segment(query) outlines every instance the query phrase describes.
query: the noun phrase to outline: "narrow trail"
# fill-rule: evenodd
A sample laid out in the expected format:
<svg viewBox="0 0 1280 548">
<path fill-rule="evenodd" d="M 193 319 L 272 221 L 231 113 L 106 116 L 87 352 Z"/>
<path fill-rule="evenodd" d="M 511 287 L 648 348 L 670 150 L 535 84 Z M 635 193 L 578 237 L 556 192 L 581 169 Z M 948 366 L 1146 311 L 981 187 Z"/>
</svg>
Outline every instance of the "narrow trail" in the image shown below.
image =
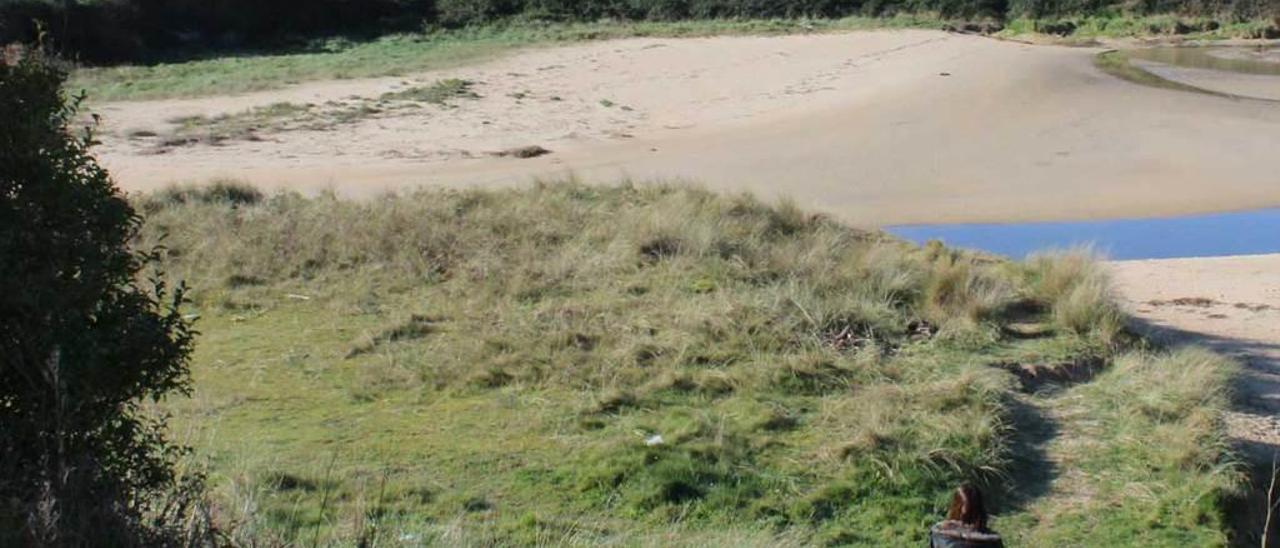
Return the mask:
<svg viewBox="0 0 1280 548">
<path fill-rule="evenodd" d="M 1170 345 L 1192 344 L 1207 347 L 1237 360 L 1245 367 L 1237 388 L 1235 409 L 1227 417 L 1229 433 L 1242 457 L 1252 466 L 1255 484 L 1244 499 L 1234 502 L 1227 514 L 1235 545 L 1256 545 L 1262 526 L 1266 474 L 1280 446 L 1280 255 L 1268 256 L 1114 262 L 1109 264 L 1119 298 L 1142 330 L 1159 342 Z M 1092 378 L 1067 386 L 1053 386 L 1017 397 L 1014 410 L 1016 492 L 1003 502 L 1002 526 L 1011 533 L 1009 545 L 1039 545 L 1046 541 L 1063 519 L 1071 520 L 1095 510 L 1108 489 L 1115 490 L 1116 479 L 1096 463 L 1101 446 L 1115 436 L 1095 405 L 1092 409 L 1087 394 Z"/>
<path fill-rule="evenodd" d="M 1093 495 L 1088 479 L 1075 462 L 1076 456 L 1086 453 L 1082 446 L 1097 442 L 1098 436 L 1090 431 L 1091 426 L 1078 406 L 1071 405 L 1076 397 L 1064 390 L 1046 393 L 1023 395 L 1018 399 L 1019 433 L 1018 447 L 1014 454 L 1019 455 L 1019 498 L 1013 506 L 1017 509 L 1018 519 L 1029 519 L 1035 525 L 1020 531 L 1021 535 L 1009 538 L 1011 545 L 1031 545 L 1040 532 L 1051 528 L 1057 516 L 1089 502 Z"/>
</svg>

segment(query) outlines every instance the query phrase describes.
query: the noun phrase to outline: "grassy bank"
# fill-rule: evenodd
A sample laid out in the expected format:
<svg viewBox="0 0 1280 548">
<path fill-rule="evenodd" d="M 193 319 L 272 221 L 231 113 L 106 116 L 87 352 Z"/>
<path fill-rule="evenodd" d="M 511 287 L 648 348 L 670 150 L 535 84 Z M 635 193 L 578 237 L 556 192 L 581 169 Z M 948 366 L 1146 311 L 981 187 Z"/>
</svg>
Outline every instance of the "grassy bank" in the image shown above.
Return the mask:
<svg viewBox="0 0 1280 548">
<path fill-rule="evenodd" d="M 532 21 L 414 34 L 400 34 L 363 42 L 336 40 L 325 42 L 307 52 L 273 55 L 232 56 L 178 63 L 87 68 L 77 70 L 69 88 L 86 90 L 93 100 L 130 100 L 204 96 L 270 89 L 308 81 L 404 75 L 421 71 L 449 68 L 505 54 L 524 47 L 554 45 L 593 40 L 636 37 L 682 37 L 728 35 L 761 35 L 886 28 L 942 28 L 946 22 L 934 16 L 902 16 L 887 18 L 854 17 L 838 19 L 709 20 L 635 22 L 547 23 Z"/>
<path fill-rule="evenodd" d="M 141 244 L 167 246 L 166 273 L 190 281 L 199 330 L 193 399 L 168 403 L 178 432 L 207 460 L 223 520 L 238 538 L 262 542 L 492 545 L 534 543 L 676 545 L 919 545 L 958 481 L 978 481 L 996 494 L 1000 528 L 1013 539 L 1106 545 L 1133 533 L 1155 545 L 1222 543 L 1221 503 L 1238 485 L 1218 427 L 1230 365 L 1204 354 L 1137 355 L 1100 270 L 1081 253 L 1013 263 L 858 231 L 789 206 L 677 187 L 556 184 L 521 190 L 430 191 L 363 202 L 281 195 L 269 198 L 235 185 L 136 197 L 148 220 Z"/>
<path fill-rule="evenodd" d="M 70 89 L 84 89 L 93 101 L 133 100 L 207 96 L 273 89 L 309 81 L 406 75 L 427 70 L 445 69 L 488 59 L 528 47 L 560 45 L 584 41 L 639 37 L 685 37 L 731 35 L 766 35 L 904 28 L 967 30 L 973 32 L 994 32 L 1003 25 L 990 21 L 978 24 L 950 21 L 933 14 L 903 15 L 888 17 L 850 17 L 834 19 L 731 19 L 711 20 L 568 23 L 517 21 L 461 29 L 394 35 L 368 41 L 330 40 L 305 51 L 286 54 L 236 55 L 176 63 L 83 68 L 75 72 Z M 1010 37 L 1049 35 L 1058 40 L 1087 42 L 1103 38 L 1176 36 L 1185 39 L 1258 38 L 1280 33 L 1275 23 L 1263 20 L 1219 23 L 1214 19 L 1170 16 L 1133 17 L 1115 16 L 1012 21 L 999 35 Z"/>
</svg>

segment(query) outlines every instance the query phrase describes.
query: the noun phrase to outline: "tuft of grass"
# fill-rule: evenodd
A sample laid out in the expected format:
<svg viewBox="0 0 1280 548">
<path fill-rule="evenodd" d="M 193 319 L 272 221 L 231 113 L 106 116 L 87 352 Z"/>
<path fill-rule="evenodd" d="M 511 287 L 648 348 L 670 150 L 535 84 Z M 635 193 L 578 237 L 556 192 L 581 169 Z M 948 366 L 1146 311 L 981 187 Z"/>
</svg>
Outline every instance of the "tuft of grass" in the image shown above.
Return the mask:
<svg viewBox="0 0 1280 548">
<path fill-rule="evenodd" d="M 148 214 L 138 245 L 167 245 L 165 275 L 186 279 L 203 336 L 193 363 L 197 398 L 166 404 L 176 427 L 194 431 L 227 515 L 243 516 L 254 538 L 290 543 L 350 544 L 372 536 L 449 544 L 737 543 L 904 545 L 921 543 L 959 481 L 1016 491 L 1033 482 L 1014 469 L 1018 402 L 1029 397 L 1046 407 L 1086 405 L 1100 413 L 1146 401 L 1134 427 L 1157 423 L 1170 440 L 1218 434 L 1211 415 L 1196 415 L 1195 408 L 1217 405 L 1217 362 L 1186 358 L 1166 373 L 1145 362 L 1123 362 L 1091 383 L 1028 397 L 1007 364 L 1107 363 L 1124 341 L 1100 345 L 1108 330 L 1060 310 L 1109 310 L 1104 281 L 1086 253 L 1015 263 L 932 246 L 922 249 L 883 234 L 857 230 L 795 206 L 671 185 L 590 186 L 568 182 L 495 190 L 425 190 L 360 202 L 280 193 L 244 205 L 225 200 L 165 200 Z M 1127 465 L 1116 479 L 1137 478 L 1152 492 L 1179 484 L 1228 485 L 1212 466 L 1183 466 L 1149 480 Z M 1058 539 L 1079 521 L 1030 522 L 1016 505 L 998 506 L 1007 534 Z M 1100 438 L 1097 454 L 1164 460 L 1175 445 L 1134 447 L 1138 429 Z M 1215 538 L 1223 529 L 1217 520 L 1194 525 L 1178 509 L 1177 527 L 1190 538 Z M 1173 381 L 1148 400 L 1129 396 L 1130 383 L 1161 374 Z M 1063 324 L 1036 337 L 1010 336 L 1013 321 Z M 1208 444 L 1195 463 L 1222 458 L 1221 447 Z M 1120 525 L 1143 530 L 1155 527 L 1128 513 Z M 279 489 L 279 473 L 302 479 Z M 314 457 L 329 454 L 334 462 L 321 468 Z"/>
<path fill-rule="evenodd" d="M 1055 253 L 1038 254 L 1028 258 L 1025 269 L 1031 300 L 1049 306 L 1053 322 L 1060 328 L 1108 346 L 1118 343 L 1125 330 L 1126 324 L 1124 313 L 1116 303 L 1108 275 L 1099 263 L 1092 250 L 1084 247 Z"/>
<path fill-rule="evenodd" d="M 520 159 L 530 159 L 540 157 L 551 153 L 551 151 L 539 145 L 528 145 L 530 146 L 517 147 L 496 152 L 492 155 L 499 157 L 508 157 Z"/>
<path fill-rule="evenodd" d="M 447 105 L 454 99 L 476 99 L 481 97 L 472 90 L 474 83 L 470 81 L 458 79 L 439 80 L 430 86 L 422 87 L 414 87 L 399 91 L 386 93 L 381 96 L 381 100 L 395 100 L 423 102 L 436 105 Z"/>
<path fill-rule="evenodd" d="M 1015 296 L 1014 288 L 1003 275 L 994 272 L 989 268 L 983 268 L 978 259 L 943 250 L 936 259 L 932 274 L 924 287 L 926 307 L 925 316 L 939 324 L 957 320 L 975 322 L 985 319 L 1007 307 Z"/>
<path fill-rule="evenodd" d="M 167 208 L 196 205 L 204 205 L 236 207 L 257 205 L 264 200 L 265 196 L 258 188 L 233 180 L 222 180 L 195 186 L 172 186 L 147 195 L 141 199 L 142 209 L 151 214 Z"/>
</svg>

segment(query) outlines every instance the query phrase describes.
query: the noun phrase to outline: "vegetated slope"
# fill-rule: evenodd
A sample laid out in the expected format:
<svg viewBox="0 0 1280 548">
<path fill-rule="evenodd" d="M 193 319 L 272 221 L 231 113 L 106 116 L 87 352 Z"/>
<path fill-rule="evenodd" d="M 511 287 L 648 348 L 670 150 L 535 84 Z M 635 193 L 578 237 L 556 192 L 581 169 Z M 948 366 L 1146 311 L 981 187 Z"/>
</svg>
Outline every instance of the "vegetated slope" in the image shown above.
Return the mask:
<svg viewBox="0 0 1280 548">
<path fill-rule="evenodd" d="M 315 0 L 302 9 L 292 0 L 237 0 L 218 2 L 187 0 L 126 0 L 67 2 L 48 0 L 0 0 L 0 43 L 34 41 L 41 30 L 32 21 L 42 21 L 42 29 L 73 58 L 93 63 L 146 62 L 232 50 L 306 48 L 311 40 L 336 37 L 361 39 L 398 32 L 465 27 L 510 21 L 523 25 L 555 22 L 612 20 L 629 21 L 668 21 L 733 19 L 879 17 L 906 14 L 932 14 L 951 19 L 1015 20 L 1021 18 L 1139 17 L 1153 14 L 1213 18 L 1214 27 L 1248 19 L 1264 19 L 1280 15 L 1280 5 L 1274 0 L 1240 1 L 1216 0 L 1141 2 L 1062 0 L 729 0 L 434 0 Z M 1072 32 L 1080 23 L 1055 21 L 1041 31 L 1052 33 Z"/>
<path fill-rule="evenodd" d="M 1237 486 L 1218 428 L 1230 364 L 1200 354 L 1130 355 L 1090 383 L 1089 376 L 1132 345 L 1099 271 L 1081 254 L 1016 263 L 930 246 L 919 248 L 782 205 L 673 186 L 593 187 L 566 183 L 496 191 L 433 190 L 367 201 L 262 194 L 233 184 L 137 197 L 148 218 L 141 246 L 163 243 L 168 254 L 166 274 L 189 281 L 202 334 L 194 365 L 196 396 L 170 405 L 180 429 L 209 461 L 224 519 L 238 538 L 277 541 L 500 543 L 813 544 L 903 545 L 920 543 L 957 482 L 977 481 L 996 494 L 999 525 L 1011 538 L 1101 545 L 1139 537 L 1152 546 L 1225 543 L 1220 504 Z"/>
</svg>

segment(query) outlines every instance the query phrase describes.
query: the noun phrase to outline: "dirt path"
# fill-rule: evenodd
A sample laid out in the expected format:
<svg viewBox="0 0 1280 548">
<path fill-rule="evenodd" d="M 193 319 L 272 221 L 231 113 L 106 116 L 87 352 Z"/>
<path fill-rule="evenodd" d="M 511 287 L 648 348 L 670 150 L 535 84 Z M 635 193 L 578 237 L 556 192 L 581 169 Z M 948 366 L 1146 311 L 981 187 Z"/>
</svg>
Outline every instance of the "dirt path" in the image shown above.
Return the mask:
<svg viewBox="0 0 1280 548">
<path fill-rule="evenodd" d="M 1260 461 L 1268 462 L 1275 451 L 1280 450 L 1280 255 L 1116 262 L 1112 266 L 1118 290 L 1133 314 L 1158 336 L 1173 342 L 1186 342 L 1204 345 L 1234 357 L 1247 367 L 1239 389 L 1240 408 L 1229 420 L 1230 431 Z"/>
<path fill-rule="evenodd" d="M 807 36 L 624 40 L 533 51 L 477 66 L 401 78 L 324 82 L 244 96 L 98 105 L 109 130 L 101 156 L 126 189 L 150 189 L 173 182 L 232 177 L 264 185 L 365 195 L 424 184 L 502 185 L 573 174 L 593 180 L 668 178 L 694 180 L 716 189 L 786 195 L 860 225 L 924 222 L 1001 221 L 1164 215 L 1280 205 L 1274 154 L 1280 147 L 1280 104 L 1236 100 L 1142 87 L 1107 76 L 1091 65 L 1096 50 L 1020 44 L 932 31 L 909 30 Z M 309 129 L 254 132 L 250 140 L 232 138 L 213 145 L 156 146 L 182 116 L 232 114 L 283 102 L 329 113 Z M 426 86 L 445 78 L 469 79 L 480 98 L 408 108 L 378 103 L 382 95 Z M 534 144 L 552 152 L 534 159 L 496 158 L 490 153 Z"/>
</svg>

